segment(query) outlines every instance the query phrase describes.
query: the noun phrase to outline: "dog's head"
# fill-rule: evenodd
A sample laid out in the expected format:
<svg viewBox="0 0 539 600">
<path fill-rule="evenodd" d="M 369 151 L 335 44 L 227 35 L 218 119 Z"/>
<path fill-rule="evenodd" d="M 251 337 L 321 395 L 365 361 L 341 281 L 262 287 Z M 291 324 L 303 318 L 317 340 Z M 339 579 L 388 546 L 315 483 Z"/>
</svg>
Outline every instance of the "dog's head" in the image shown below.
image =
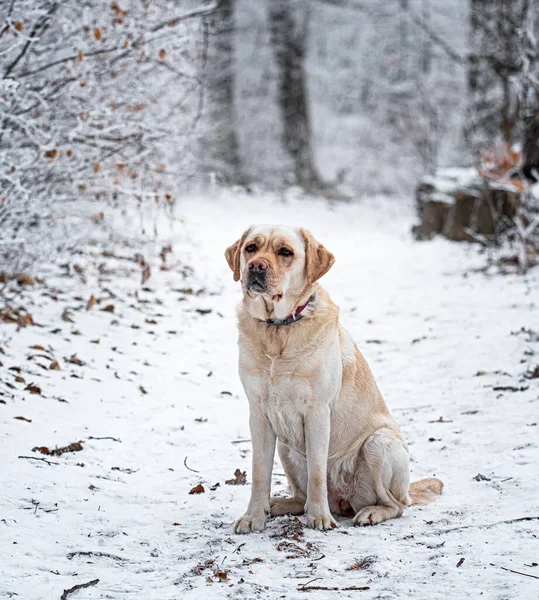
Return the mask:
<svg viewBox="0 0 539 600">
<path fill-rule="evenodd" d="M 282 226 L 259 225 L 248 228 L 240 238 L 226 250 L 225 255 L 229 265 L 234 274 L 234 281 L 241 281 L 244 292 L 251 297 L 259 295 L 271 298 L 275 303 L 287 296 L 299 296 L 310 287 L 332 267 L 335 257 L 306 230 Z"/>
</svg>

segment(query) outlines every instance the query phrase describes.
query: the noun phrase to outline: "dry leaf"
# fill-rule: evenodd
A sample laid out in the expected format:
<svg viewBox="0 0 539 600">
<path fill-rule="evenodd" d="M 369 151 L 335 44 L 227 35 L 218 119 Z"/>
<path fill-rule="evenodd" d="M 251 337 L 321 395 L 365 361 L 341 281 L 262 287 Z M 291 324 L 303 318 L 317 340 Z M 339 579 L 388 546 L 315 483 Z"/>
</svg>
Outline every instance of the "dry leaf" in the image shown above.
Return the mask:
<svg viewBox="0 0 539 600">
<path fill-rule="evenodd" d="M 94 173 L 98 173 L 99 172 L 101 167 L 100 168 L 100 163 L 96 162 L 93 167 Z"/>
<path fill-rule="evenodd" d="M 102 311 L 107 312 L 114 313 L 115 309 L 115 306 L 112 304 L 106 306 L 102 309 L 101 309 Z"/>
<path fill-rule="evenodd" d="M 182 525 L 178 522 L 175 522 L 174 521 L 173 526 L 179 526 Z"/>
<path fill-rule="evenodd" d="M 244 485 L 247 483 L 247 479 L 246 472 L 242 472 L 240 469 L 236 469 L 234 473 L 235 477 L 234 479 L 226 480 L 225 483 L 229 485 Z"/>
<path fill-rule="evenodd" d="M 84 366 L 85 364 L 85 362 L 77 357 L 76 354 L 74 354 L 68 359 L 66 359 L 68 363 L 74 364 L 80 366 Z"/>
<path fill-rule="evenodd" d="M 68 452 L 75 452 L 83 450 L 83 446 L 82 446 L 81 442 L 75 442 L 63 447 L 57 448 L 49 452 L 51 455 L 58 456 Z"/>
<path fill-rule="evenodd" d="M 49 366 L 49 369 L 52 370 L 60 370 L 60 368 L 59 364 L 57 360 L 53 360 Z"/>
<path fill-rule="evenodd" d="M 33 384 L 28 384 L 30 385 L 26 386 L 25 391 L 29 391 L 32 394 L 36 394 L 41 395 L 42 393 L 41 389 L 40 387 Z"/>
<path fill-rule="evenodd" d="M 164 59 L 166 57 L 167 53 L 165 49 L 161 49 L 159 52 L 159 55 L 160 59 Z"/>
<path fill-rule="evenodd" d="M 30 275 L 23 273 L 22 273 L 17 276 L 17 283 L 22 286 L 24 285 L 28 286 L 32 286 L 36 284 L 34 280 Z"/>
<path fill-rule="evenodd" d="M 94 38 L 98 41 L 102 39 L 102 33 L 100 29 L 101 28 L 96 27 L 93 32 L 94 36 Z"/>
<path fill-rule="evenodd" d="M 24 27 L 23 23 L 21 22 L 17 22 L 14 27 L 15 27 L 16 30 L 20 32 L 23 31 Z"/>
<path fill-rule="evenodd" d="M 77 57 L 78 58 L 78 62 L 82 62 L 84 58 L 84 55 L 81 49 L 80 51 L 79 49 Z"/>
<path fill-rule="evenodd" d="M 41 453 L 46 455 L 50 455 L 51 453 L 49 448 L 44 446 L 40 446 L 42 447 L 35 447 L 31 450 L 34 452 L 37 451 Z"/>
<path fill-rule="evenodd" d="M 217 571 L 213 574 L 219 579 L 220 582 L 229 580 L 228 579 L 228 576 L 226 571 Z"/>
<path fill-rule="evenodd" d="M 52 160 L 56 157 L 58 153 L 56 149 L 52 149 L 45 152 L 44 155 L 47 158 Z"/>
<path fill-rule="evenodd" d="M 143 285 L 148 281 L 151 276 L 151 271 L 150 266 L 146 264 L 143 268 L 142 275 L 141 285 Z"/>
<path fill-rule="evenodd" d="M 205 493 L 205 489 L 202 484 L 198 484 L 198 485 L 192 488 L 189 492 L 189 494 L 193 495 L 194 494 L 198 494 Z"/>
<path fill-rule="evenodd" d="M 86 307 L 86 311 L 87 311 L 91 310 L 96 303 L 96 298 L 92 295 L 88 301 Z"/>
<path fill-rule="evenodd" d="M 14 419 L 27 422 L 30 423 L 33 421 L 22 416 L 15 416 Z"/>
</svg>

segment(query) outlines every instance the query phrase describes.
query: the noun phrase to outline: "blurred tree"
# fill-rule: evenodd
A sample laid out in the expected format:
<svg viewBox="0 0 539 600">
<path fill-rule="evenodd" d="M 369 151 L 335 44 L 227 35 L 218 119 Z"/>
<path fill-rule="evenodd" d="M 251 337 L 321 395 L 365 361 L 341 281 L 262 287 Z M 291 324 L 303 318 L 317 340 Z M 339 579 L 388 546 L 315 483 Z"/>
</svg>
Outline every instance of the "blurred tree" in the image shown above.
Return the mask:
<svg viewBox="0 0 539 600">
<path fill-rule="evenodd" d="M 297 6 L 287 0 L 270 0 L 269 6 L 270 28 L 270 37 L 279 71 L 279 100 L 283 123 L 284 145 L 293 160 L 296 179 L 298 184 L 308 189 L 325 187 L 314 164 L 307 88 L 305 70 L 305 62 L 308 14 L 305 2 Z"/>
<path fill-rule="evenodd" d="M 520 141 L 524 131 L 524 121 L 528 113 L 533 87 L 538 85 L 536 78 L 536 47 L 535 36 L 537 27 L 534 0 L 470 0 L 470 53 L 468 59 L 468 81 L 469 103 L 468 117 L 464 135 L 475 153 L 491 144 L 497 136 L 509 144 Z"/>
<path fill-rule="evenodd" d="M 234 62 L 234 37 L 235 31 L 234 14 L 235 0 L 220 0 L 217 9 L 205 19 L 205 46 L 203 59 L 204 71 L 203 77 L 205 85 L 205 126 L 203 130 L 202 155 L 200 159 L 201 168 L 207 173 L 214 173 L 228 183 L 241 183 L 243 180 L 237 135 L 234 96 L 235 67 Z"/>
</svg>

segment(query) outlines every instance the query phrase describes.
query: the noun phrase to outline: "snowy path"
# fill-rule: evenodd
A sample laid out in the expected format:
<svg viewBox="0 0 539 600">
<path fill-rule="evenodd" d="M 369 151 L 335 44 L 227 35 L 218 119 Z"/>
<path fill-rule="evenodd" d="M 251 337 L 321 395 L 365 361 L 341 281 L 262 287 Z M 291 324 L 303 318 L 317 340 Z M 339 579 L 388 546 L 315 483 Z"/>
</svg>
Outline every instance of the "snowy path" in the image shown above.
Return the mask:
<svg viewBox="0 0 539 600">
<path fill-rule="evenodd" d="M 81 255 L 88 284 L 50 268 L 45 284 L 24 295 L 37 326 L 16 331 L 15 325 L 0 324 L 1 436 L 0 445 L 0 598 L 59 599 L 64 589 L 99 578 L 99 583 L 68 596 L 73 599 L 286 598 L 459 598 L 534 599 L 539 597 L 539 580 L 502 569 L 510 569 L 539 576 L 539 524 L 539 379 L 525 379 L 522 374 L 539 364 L 539 337 L 530 330 L 539 331 L 539 272 L 523 277 L 491 277 L 471 270 L 484 264 L 477 249 L 440 240 L 418 244 L 409 238 L 411 215 L 395 202 L 327 207 L 321 203 L 281 202 L 244 197 L 215 201 L 189 200 L 181 207 L 184 218 L 174 241 L 174 258 L 196 270 L 186 281 L 177 270 L 155 272 L 141 292 L 139 271 L 112 257 Z M 235 305 L 241 296 L 222 254 L 250 222 L 286 222 L 308 227 L 336 256 L 336 265 L 322 282 L 341 309 L 341 319 L 372 366 L 379 385 L 410 446 L 414 479 L 435 474 L 447 484 L 443 497 L 431 506 L 409 509 L 402 518 L 371 528 L 354 528 L 350 520 L 342 520 L 340 529 L 327 533 L 303 530 L 301 522 L 284 516 L 270 521 L 265 533 L 242 537 L 232 534 L 231 525 L 247 505 L 251 477 L 247 403 L 236 371 Z M 83 439 L 82 451 L 50 457 L 31 451 L 35 446 L 63 446 Z M 313 579 L 312 585 L 340 588 L 369 586 L 365 591 L 305 591 L 300 586 Z M 226 485 L 237 468 L 247 471 L 247 486 Z M 281 466 L 275 465 L 274 491 L 287 489 Z M 90 311 L 84 310 L 91 293 L 100 301 Z M 204 494 L 188 494 L 200 482 L 206 490 Z M 96 265 L 106 266 L 98 287 Z M 67 306 L 73 323 L 60 318 Z M 42 394 L 24 390 L 29 383 L 39 388 Z M 47 369 L 57 359 L 62 370 Z M 113 248 L 119 255 L 137 251 Z M 84 365 L 68 362 L 74 354 Z M 18 456 L 48 459 L 51 464 Z M 113 304 L 114 313 L 101 310 Z"/>
</svg>

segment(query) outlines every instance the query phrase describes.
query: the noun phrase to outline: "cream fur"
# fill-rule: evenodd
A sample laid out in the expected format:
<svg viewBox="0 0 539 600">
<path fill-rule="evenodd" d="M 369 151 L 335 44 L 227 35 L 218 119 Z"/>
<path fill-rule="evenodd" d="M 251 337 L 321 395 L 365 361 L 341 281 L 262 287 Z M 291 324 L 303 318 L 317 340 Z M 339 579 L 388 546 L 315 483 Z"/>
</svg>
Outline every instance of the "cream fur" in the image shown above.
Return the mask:
<svg viewBox="0 0 539 600">
<path fill-rule="evenodd" d="M 333 265 L 333 256 L 305 230 L 279 226 L 252 226 L 226 253 L 230 266 L 242 281 L 244 296 L 238 311 L 239 337 L 239 372 L 250 406 L 250 424 L 253 447 L 253 478 L 251 499 L 245 515 L 235 523 L 235 532 L 240 533 L 263 530 L 269 515 L 305 513 L 308 526 L 319 529 L 338 527 L 333 515 L 353 514 L 356 525 L 369 525 L 402 515 L 405 507 L 412 503 L 428 502 L 442 492 L 443 482 L 432 478 L 409 485 L 409 465 L 408 448 L 382 397 L 367 363 L 349 335 L 339 324 L 337 307 L 316 280 Z M 271 472 L 277 440 L 279 454 L 290 485 L 291 498 L 270 497 Z M 256 258 L 261 258 L 268 263 L 269 289 L 263 294 L 250 291 L 247 285 L 248 264 Z M 314 292 L 315 299 L 302 314 L 302 320 L 287 326 L 276 326 L 263 322 L 269 318 L 284 318 L 305 302 Z M 277 253 L 284 243 L 295 254 L 287 259 Z M 244 251 L 250 244 L 257 246 L 254 253 Z"/>
</svg>

